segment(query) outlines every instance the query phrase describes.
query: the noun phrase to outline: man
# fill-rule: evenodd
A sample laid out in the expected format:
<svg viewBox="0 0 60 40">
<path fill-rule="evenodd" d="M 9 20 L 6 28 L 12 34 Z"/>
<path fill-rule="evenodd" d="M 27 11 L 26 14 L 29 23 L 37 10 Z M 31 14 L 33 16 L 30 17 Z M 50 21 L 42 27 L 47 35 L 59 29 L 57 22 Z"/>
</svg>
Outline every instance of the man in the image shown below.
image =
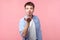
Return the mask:
<svg viewBox="0 0 60 40">
<path fill-rule="evenodd" d="M 19 25 L 19 31 L 21 35 L 22 39 L 23 40 L 42 40 L 42 34 L 41 33 L 39 20 L 37 16 L 33 15 L 34 10 L 35 6 L 32 2 L 27 2 L 24 6 L 26 14 L 26 16 L 25 16 L 20 20 Z"/>
</svg>

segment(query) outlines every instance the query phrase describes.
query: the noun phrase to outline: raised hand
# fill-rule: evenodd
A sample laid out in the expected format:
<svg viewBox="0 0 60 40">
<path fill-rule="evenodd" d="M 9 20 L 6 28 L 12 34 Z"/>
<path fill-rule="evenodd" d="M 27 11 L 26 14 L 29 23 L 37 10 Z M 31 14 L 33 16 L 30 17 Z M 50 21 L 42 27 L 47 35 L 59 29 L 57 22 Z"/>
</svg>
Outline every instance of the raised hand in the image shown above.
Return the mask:
<svg viewBox="0 0 60 40">
<path fill-rule="evenodd" d="M 31 19 L 32 18 L 24 18 L 24 20 L 29 23 L 30 23 Z"/>
</svg>

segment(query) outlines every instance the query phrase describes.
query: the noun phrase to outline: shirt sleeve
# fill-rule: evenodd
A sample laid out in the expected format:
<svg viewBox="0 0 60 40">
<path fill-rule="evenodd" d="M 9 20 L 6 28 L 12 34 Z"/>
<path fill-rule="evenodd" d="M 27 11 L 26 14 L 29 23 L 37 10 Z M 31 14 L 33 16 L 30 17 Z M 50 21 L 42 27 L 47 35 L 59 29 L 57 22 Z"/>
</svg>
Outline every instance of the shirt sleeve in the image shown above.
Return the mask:
<svg viewBox="0 0 60 40">
<path fill-rule="evenodd" d="M 21 37 L 24 29 L 25 23 L 23 19 L 22 18 L 19 22 L 19 32 L 21 35 Z"/>
<path fill-rule="evenodd" d="M 37 23 L 38 29 L 38 40 L 42 40 L 42 36 L 41 27 L 39 19 L 37 17 L 38 20 L 37 21 L 38 25 Z"/>
</svg>

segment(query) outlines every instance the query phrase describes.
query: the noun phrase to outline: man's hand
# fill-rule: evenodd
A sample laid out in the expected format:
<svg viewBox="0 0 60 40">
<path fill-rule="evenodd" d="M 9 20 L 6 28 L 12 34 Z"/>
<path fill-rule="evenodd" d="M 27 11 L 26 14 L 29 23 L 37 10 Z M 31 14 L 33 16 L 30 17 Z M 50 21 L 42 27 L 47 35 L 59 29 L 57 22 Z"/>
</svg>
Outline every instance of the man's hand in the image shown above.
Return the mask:
<svg viewBox="0 0 60 40">
<path fill-rule="evenodd" d="M 23 37 L 25 37 L 27 35 L 29 26 L 30 24 L 31 18 L 25 18 L 23 19 L 27 22 L 23 31 Z"/>
<path fill-rule="evenodd" d="M 31 19 L 32 18 L 24 18 L 24 20 L 28 23 L 30 23 Z"/>
</svg>

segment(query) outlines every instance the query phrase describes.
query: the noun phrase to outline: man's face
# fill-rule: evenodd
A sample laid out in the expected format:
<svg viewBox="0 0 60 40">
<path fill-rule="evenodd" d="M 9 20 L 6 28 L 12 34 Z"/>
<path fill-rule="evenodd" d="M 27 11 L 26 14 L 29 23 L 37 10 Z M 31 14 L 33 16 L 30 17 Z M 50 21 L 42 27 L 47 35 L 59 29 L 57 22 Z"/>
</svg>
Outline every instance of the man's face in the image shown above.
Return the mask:
<svg viewBox="0 0 60 40">
<path fill-rule="evenodd" d="M 29 16 L 33 15 L 34 10 L 33 6 L 27 5 L 26 4 L 25 10 L 27 15 Z"/>
</svg>

